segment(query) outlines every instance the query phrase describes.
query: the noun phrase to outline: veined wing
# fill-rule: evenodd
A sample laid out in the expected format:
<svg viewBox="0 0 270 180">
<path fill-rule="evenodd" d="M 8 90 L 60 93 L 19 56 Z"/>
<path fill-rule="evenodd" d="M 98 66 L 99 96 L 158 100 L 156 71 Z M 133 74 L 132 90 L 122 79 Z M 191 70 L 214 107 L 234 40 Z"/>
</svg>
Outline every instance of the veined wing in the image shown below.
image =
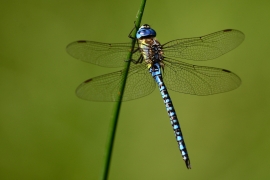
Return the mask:
<svg viewBox="0 0 270 180">
<path fill-rule="evenodd" d="M 131 43 L 104 43 L 91 41 L 87 41 L 81 40 L 83 41 L 76 41 L 71 43 L 66 47 L 66 51 L 73 57 L 80 60 L 101 66 L 106 67 L 120 67 L 124 66 L 125 61 L 127 61 L 127 56 L 128 54 L 131 50 Z M 139 50 L 133 54 L 133 59 L 137 59 L 140 55 L 140 54 Z M 137 45 L 136 46 L 134 49 L 136 49 Z"/>
<path fill-rule="evenodd" d="M 123 70 L 111 73 L 92 78 L 87 80 L 77 87 L 76 92 L 77 96 L 83 99 L 93 101 L 117 101 L 120 94 L 119 89 L 122 83 L 122 74 Z M 153 92 L 155 88 L 155 84 L 154 80 L 151 75 L 150 75 L 146 66 L 144 63 L 140 64 L 135 64 L 131 63 L 125 87 L 124 95 L 122 101 L 126 101 L 135 99 L 143 97 Z"/>
<path fill-rule="evenodd" d="M 191 38 L 179 39 L 174 40 L 166 43 L 162 45 L 164 52 L 164 57 L 179 58 L 191 60 L 208 60 L 216 58 L 230 51 L 235 48 L 243 42 L 245 35 L 240 31 L 232 29 L 228 29 L 209 34 L 204 36 Z"/>
<path fill-rule="evenodd" d="M 178 92 L 196 95 L 208 95 L 225 92 L 230 91 L 239 87 L 241 83 L 241 79 L 237 75 L 230 71 L 224 69 L 204 66 L 200 66 L 189 64 L 179 61 L 169 59 L 171 60 L 166 61 L 164 73 L 164 81 L 167 88 Z"/>
</svg>

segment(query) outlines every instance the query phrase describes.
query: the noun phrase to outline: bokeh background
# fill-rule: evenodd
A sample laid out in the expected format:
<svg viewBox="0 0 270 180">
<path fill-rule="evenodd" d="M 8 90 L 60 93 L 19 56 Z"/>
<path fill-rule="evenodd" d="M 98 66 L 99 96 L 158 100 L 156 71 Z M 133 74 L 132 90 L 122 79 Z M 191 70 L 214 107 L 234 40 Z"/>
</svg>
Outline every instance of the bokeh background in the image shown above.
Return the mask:
<svg viewBox="0 0 270 180">
<path fill-rule="evenodd" d="M 0 180 L 47 179 L 60 179 L 71 180 L 99 179 L 104 159 L 105 146 L 108 136 L 107 132 L 115 103 L 105 103 L 85 101 L 76 97 L 75 90 L 80 83 L 91 77 L 118 70 L 110 68 L 104 68 L 79 61 L 69 56 L 65 50 L 66 45 L 75 40 L 90 40 L 104 42 L 131 42 L 126 36 L 134 26 L 133 22 L 141 1 L 116 0 L 112 1 L 104 0 L 95 1 L 87 0 L 68 1 L 60 0 L 23 0 L 0 1 L 0 39 L 0 122 Z M 196 64 L 230 69 L 242 78 L 242 85 L 236 90 L 226 93 L 202 97 L 183 94 L 170 91 L 182 128 L 191 160 L 192 170 L 187 170 L 179 152 L 163 102 L 157 89 L 149 96 L 136 100 L 123 103 L 118 126 L 109 179 L 114 180 L 124 179 L 133 180 L 153 179 L 158 180 L 168 179 L 172 180 L 183 179 L 212 180 L 270 179 L 270 129 L 269 79 L 270 51 L 270 23 L 270 2 L 266 0 L 255 1 L 235 0 L 220 1 L 212 0 L 196 1 L 162 0 L 158 1 L 148 0 L 142 22 L 150 24 L 157 32 L 159 41 L 163 43 L 173 39 L 200 36 L 224 29 L 231 28 L 243 31 L 247 38 L 238 48 L 215 60 L 202 62 L 189 62 Z"/>
</svg>

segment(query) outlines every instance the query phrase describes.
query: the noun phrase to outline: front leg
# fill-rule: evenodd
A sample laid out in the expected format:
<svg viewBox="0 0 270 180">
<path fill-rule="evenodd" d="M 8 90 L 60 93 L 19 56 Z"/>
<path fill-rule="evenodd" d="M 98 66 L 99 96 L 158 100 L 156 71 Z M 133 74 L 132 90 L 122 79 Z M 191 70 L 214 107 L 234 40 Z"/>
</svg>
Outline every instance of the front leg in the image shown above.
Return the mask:
<svg viewBox="0 0 270 180">
<path fill-rule="evenodd" d="M 131 36 L 131 35 L 135 28 L 135 30 L 139 29 L 136 27 L 136 21 L 134 21 L 134 26 L 128 36 L 129 38 L 135 40 L 133 39 L 137 39 Z"/>
<path fill-rule="evenodd" d="M 128 36 L 130 39 L 135 40 L 136 40 L 137 46 L 138 46 L 134 51 L 133 49 L 132 54 L 137 53 L 135 52 L 140 51 L 139 44 L 138 40 L 135 38 L 131 36 L 131 35 L 135 28 L 135 30 L 139 29 L 136 27 L 136 21 L 134 21 L 134 26 Z M 135 64 L 142 63 L 143 61 L 143 57 L 141 54 L 139 58 L 137 59 L 139 60 L 130 59 L 132 60 L 125 60 L 125 62 L 131 61 Z"/>
</svg>

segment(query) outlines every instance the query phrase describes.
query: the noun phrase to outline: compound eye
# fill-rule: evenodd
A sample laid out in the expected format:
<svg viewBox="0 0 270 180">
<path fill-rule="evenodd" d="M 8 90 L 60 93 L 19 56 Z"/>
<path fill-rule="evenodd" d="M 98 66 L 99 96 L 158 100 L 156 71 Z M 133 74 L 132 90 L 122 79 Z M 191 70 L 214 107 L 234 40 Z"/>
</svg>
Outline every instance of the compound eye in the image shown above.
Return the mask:
<svg viewBox="0 0 270 180">
<path fill-rule="evenodd" d="M 141 35 L 144 35 L 146 31 L 145 30 L 141 30 L 137 32 Z"/>
</svg>

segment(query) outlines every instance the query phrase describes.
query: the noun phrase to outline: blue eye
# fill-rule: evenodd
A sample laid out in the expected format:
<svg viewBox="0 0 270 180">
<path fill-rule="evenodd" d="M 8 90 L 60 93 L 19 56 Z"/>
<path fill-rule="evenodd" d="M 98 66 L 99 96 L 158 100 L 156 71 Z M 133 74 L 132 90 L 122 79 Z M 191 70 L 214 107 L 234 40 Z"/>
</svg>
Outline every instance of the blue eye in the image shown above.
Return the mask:
<svg viewBox="0 0 270 180">
<path fill-rule="evenodd" d="M 145 27 L 141 28 L 137 31 L 136 35 L 137 39 L 142 38 L 147 36 L 151 36 L 155 37 L 156 35 L 156 33 L 153 29 L 149 28 L 143 28 Z"/>
<path fill-rule="evenodd" d="M 145 30 L 142 30 L 138 32 L 139 34 L 144 35 L 145 34 Z"/>
</svg>

